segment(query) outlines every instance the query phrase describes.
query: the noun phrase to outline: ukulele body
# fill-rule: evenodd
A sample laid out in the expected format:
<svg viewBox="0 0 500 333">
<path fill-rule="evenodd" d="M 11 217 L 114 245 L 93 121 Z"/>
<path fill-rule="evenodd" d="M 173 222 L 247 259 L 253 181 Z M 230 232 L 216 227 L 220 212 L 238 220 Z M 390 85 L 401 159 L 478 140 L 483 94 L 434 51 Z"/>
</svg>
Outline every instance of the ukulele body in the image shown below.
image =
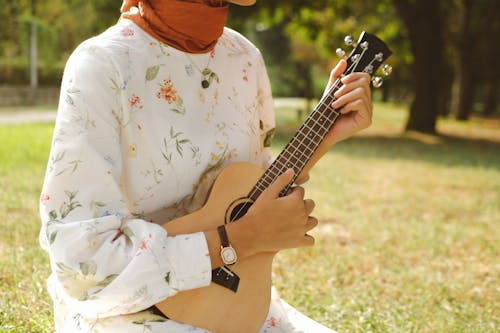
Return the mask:
<svg viewBox="0 0 500 333">
<path fill-rule="evenodd" d="M 269 311 L 270 301 L 272 264 L 275 252 L 257 254 L 242 260 L 229 268 L 241 278 L 236 293 L 211 281 L 209 286 L 180 292 L 156 305 L 163 314 L 173 320 L 209 330 L 216 333 L 255 333 L 261 328 Z M 229 223 L 229 218 L 231 214 L 245 198 L 265 171 L 251 163 L 238 162 L 224 168 L 216 179 L 205 204 L 200 210 L 171 221 L 163 225 L 169 236 L 193 233 L 215 228 L 223 223 Z"/>
</svg>

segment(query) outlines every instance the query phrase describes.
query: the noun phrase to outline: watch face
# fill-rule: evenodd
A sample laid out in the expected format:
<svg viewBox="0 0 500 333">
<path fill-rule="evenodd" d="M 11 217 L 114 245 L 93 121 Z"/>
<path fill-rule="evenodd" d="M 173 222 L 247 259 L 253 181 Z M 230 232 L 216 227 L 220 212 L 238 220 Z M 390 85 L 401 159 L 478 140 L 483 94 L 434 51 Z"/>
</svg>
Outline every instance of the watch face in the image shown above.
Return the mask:
<svg viewBox="0 0 500 333">
<path fill-rule="evenodd" d="M 230 247 L 225 247 L 221 249 L 221 257 L 224 264 L 230 265 L 236 263 L 237 259 L 236 251 L 232 247 L 228 246 Z"/>
</svg>

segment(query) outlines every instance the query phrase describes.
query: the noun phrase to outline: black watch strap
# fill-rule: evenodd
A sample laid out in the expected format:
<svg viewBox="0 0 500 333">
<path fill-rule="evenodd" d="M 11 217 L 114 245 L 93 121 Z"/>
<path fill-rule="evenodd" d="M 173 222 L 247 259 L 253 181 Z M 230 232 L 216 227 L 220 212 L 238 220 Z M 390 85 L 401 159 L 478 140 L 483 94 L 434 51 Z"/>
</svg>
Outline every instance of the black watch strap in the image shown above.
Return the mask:
<svg viewBox="0 0 500 333">
<path fill-rule="evenodd" d="M 218 284 L 235 292 L 237 291 L 240 279 L 238 275 L 229 268 L 229 267 L 225 265 L 212 270 L 212 282 Z M 219 225 L 217 229 L 221 243 L 221 248 L 226 248 L 231 246 L 229 242 L 228 236 L 224 225 Z"/>
<path fill-rule="evenodd" d="M 240 279 L 238 275 L 227 266 L 222 266 L 212 270 L 212 282 L 228 289 L 234 292 L 237 292 L 238 287 Z"/>
<path fill-rule="evenodd" d="M 217 227 L 217 229 L 221 243 L 222 247 L 226 247 L 230 246 L 230 245 L 227 233 L 225 227 L 225 225 L 221 225 Z"/>
</svg>

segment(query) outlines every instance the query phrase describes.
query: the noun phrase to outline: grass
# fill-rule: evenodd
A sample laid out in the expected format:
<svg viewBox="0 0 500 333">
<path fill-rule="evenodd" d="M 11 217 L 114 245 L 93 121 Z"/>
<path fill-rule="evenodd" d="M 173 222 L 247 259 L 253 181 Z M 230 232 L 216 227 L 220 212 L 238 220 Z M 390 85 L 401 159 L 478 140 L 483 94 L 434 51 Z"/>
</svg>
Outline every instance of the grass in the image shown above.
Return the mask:
<svg viewBox="0 0 500 333">
<path fill-rule="evenodd" d="M 48 262 L 47 258 L 38 246 L 38 232 L 40 224 L 38 217 L 38 200 L 49 149 L 53 127 L 51 124 L 36 124 L 32 125 L 8 126 L 0 126 L 0 195 L 0 332 L 24 333 L 29 332 L 51 332 L 51 305 L 45 287 L 45 281 L 49 272 Z"/>
<path fill-rule="evenodd" d="M 361 134 L 336 146 L 315 168 L 307 185 L 307 194 L 317 202 L 315 213 L 322 223 L 315 233 L 317 244 L 313 248 L 285 251 L 279 254 L 275 263 L 275 284 L 283 297 L 290 303 L 322 323 L 341 332 L 495 332 L 500 330 L 500 148 L 500 123 L 496 120 L 474 119 L 467 123 L 439 120 L 440 136 L 401 132 L 407 113 L 398 105 L 378 105 L 373 126 Z M 48 153 L 52 128 L 51 124 L 0 126 L 0 215 L 2 219 L 0 226 L 0 332 L 51 332 L 50 300 L 43 286 L 49 272 L 47 258 L 37 245 L 38 225 L 37 203 Z M 293 105 L 280 107 L 277 117 L 279 126 L 276 142 L 276 153 L 297 126 Z"/>
<path fill-rule="evenodd" d="M 44 104 L 40 105 L 36 105 L 32 106 L 25 107 L 27 106 L 0 106 L 0 114 L 5 113 L 10 113 L 29 110 L 30 111 L 40 111 L 55 110 L 57 109 L 57 105 L 49 104 Z"/>
</svg>

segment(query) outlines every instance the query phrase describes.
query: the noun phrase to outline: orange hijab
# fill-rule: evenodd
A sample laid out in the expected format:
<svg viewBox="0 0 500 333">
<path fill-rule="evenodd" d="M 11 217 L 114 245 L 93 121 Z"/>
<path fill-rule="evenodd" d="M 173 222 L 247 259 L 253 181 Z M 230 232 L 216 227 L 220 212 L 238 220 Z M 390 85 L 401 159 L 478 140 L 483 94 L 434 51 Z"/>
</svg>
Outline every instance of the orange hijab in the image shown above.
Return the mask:
<svg viewBox="0 0 500 333">
<path fill-rule="evenodd" d="M 219 37 L 222 35 L 229 6 L 223 0 L 195 0 L 191 1 L 173 0 L 124 0 L 121 9 L 122 15 L 120 16 L 131 20 L 156 39 L 164 43 L 183 51 L 191 53 L 205 53 L 211 51 L 215 46 Z"/>
</svg>

